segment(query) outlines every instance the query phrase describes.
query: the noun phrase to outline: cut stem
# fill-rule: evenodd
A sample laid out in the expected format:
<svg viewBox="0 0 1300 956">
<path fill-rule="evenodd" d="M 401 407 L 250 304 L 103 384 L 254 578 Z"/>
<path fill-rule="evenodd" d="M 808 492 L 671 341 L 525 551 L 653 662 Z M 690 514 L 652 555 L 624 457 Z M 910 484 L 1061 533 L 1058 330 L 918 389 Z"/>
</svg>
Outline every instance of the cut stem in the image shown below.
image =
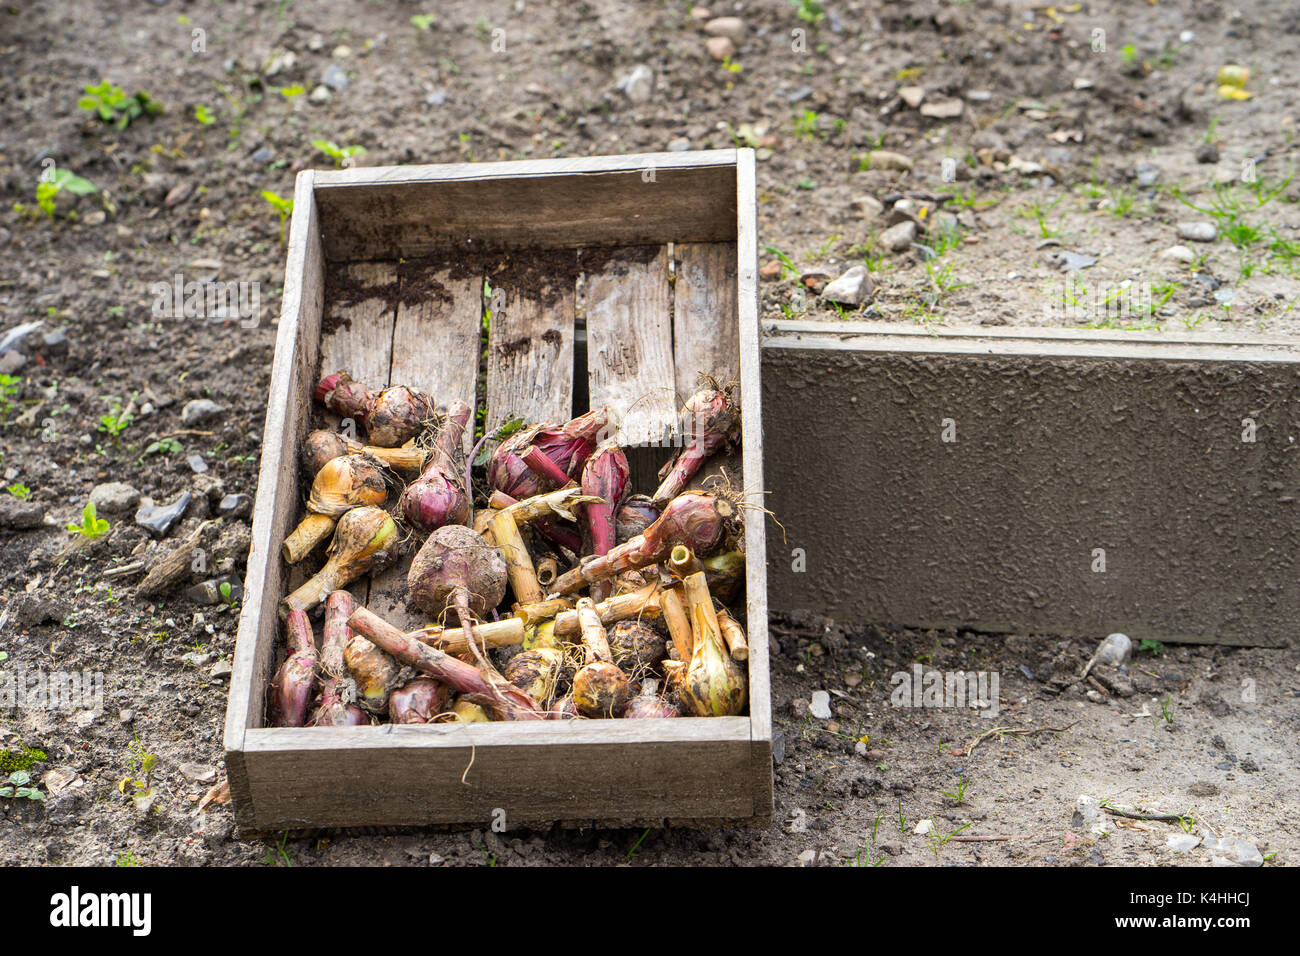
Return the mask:
<svg viewBox="0 0 1300 956">
<path fill-rule="evenodd" d="M 744 629 L 725 608 L 717 609 L 716 615 L 719 622 L 722 636 L 727 645 L 733 659 L 737 661 L 747 661 L 749 654 L 749 649 Z"/>
<path fill-rule="evenodd" d="M 501 548 L 506 564 L 508 577 L 517 603 L 528 604 L 538 602 L 544 598 L 531 558 L 509 508 L 494 514 L 490 527 L 494 543 Z"/>
</svg>

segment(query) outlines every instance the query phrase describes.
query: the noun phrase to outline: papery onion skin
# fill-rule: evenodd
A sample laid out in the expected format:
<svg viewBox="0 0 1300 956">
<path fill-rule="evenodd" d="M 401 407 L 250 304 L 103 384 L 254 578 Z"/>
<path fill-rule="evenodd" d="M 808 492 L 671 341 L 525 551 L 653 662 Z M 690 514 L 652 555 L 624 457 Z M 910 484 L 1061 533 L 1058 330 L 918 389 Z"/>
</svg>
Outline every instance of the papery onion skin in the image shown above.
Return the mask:
<svg viewBox="0 0 1300 956">
<path fill-rule="evenodd" d="M 608 409 L 600 408 L 589 412 L 563 425 L 544 423 L 527 428 L 509 437 L 498 446 L 488 462 L 487 475 L 490 486 L 516 499 L 528 498 L 543 491 L 543 482 L 519 456 L 531 446 L 535 447 L 570 478 L 576 478 L 601 437 L 609 418 Z"/>
<path fill-rule="evenodd" d="M 647 680 L 643 682 L 641 693 L 629 701 L 622 714 L 623 719 L 643 719 L 672 718 L 680 716 L 680 711 L 676 706 L 657 694 L 657 680 Z"/>
<path fill-rule="evenodd" d="M 627 497 L 615 514 L 616 543 L 622 543 L 644 532 L 660 515 L 660 509 L 652 503 L 647 496 L 636 494 Z"/>
<path fill-rule="evenodd" d="M 340 517 L 330 549 L 330 557 L 320 572 L 280 602 L 280 614 L 283 619 L 292 609 L 309 610 L 325 599 L 330 592 L 344 587 L 360 576 L 381 570 L 397 559 L 399 542 L 396 524 L 383 509 L 375 506 L 365 506 L 350 510 Z"/>
</svg>

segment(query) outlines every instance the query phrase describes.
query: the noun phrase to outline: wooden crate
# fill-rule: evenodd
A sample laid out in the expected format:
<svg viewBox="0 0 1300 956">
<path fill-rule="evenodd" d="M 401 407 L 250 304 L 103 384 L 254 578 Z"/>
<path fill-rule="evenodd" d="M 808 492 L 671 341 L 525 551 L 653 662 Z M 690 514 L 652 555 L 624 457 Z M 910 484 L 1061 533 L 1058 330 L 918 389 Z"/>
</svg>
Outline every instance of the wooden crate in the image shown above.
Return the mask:
<svg viewBox="0 0 1300 956">
<path fill-rule="evenodd" d="M 279 559 L 280 544 L 300 515 L 303 493 L 295 453 L 312 420 L 311 389 L 319 374 L 344 367 L 367 384 L 421 384 L 444 403 L 459 398 L 485 409 L 489 428 L 510 413 L 556 420 L 607 402 L 621 412 L 625 439 L 634 443 L 658 435 L 694 387 L 696 371 L 726 369 L 739 379 L 744 416 L 740 477 L 747 492 L 762 489 L 754 164 L 750 149 L 557 160 L 302 172 L 297 183 L 247 576 L 225 730 L 228 777 L 242 834 L 315 827 L 459 824 L 574 822 L 657 824 L 705 819 L 765 826 L 772 815 L 771 731 L 767 644 L 765 534 L 760 517 L 746 522 L 749 716 L 705 719 L 570 721 L 283 729 L 265 727 L 266 687 L 281 649 L 276 603 L 299 579 Z M 423 624 L 405 616 L 403 574 L 393 571 L 353 587 L 359 601 L 399 623 Z M 485 381 L 478 382 L 483 280 L 494 288 Z"/>
</svg>

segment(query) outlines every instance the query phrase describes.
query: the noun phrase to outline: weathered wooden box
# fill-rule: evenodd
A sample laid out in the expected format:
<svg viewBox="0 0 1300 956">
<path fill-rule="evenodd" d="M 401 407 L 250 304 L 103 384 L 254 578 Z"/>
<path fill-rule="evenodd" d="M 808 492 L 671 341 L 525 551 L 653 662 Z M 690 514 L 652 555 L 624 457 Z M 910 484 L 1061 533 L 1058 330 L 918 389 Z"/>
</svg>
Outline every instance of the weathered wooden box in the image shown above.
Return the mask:
<svg viewBox="0 0 1300 956">
<path fill-rule="evenodd" d="M 558 419 L 607 403 L 621 412 L 626 443 L 652 443 L 703 370 L 728 372 L 739 379 L 744 416 L 741 480 L 746 491 L 762 490 L 754 161 L 749 149 L 543 161 L 309 171 L 298 176 L 246 583 L 225 730 L 228 778 L 242 834 L 315 827 L 453 824 L 514 826 L 557 821 L 656 824 L 705 819 L 766 826 L 773 812 L 767 640 L 765 536 L 761 517 L 746 522 L 750 705 L 748 717 L 272 729 L 265 726 L 265 694 L 280 640 L 276 604 L 294 582 L 278 553 L 304 498 L 295 452 L 312 419 L 311 390 L 320 373 L 344 367 L 367 384 L 420 384 L 444 402 L 464 398 L 493 427 L 507 413 Z M 401 583 L 391 573 L 353 588 L 359 600 L 402 623 Z M 492 290 L 485 381 L 479 381 L 485 279 Z"/>
</svg>

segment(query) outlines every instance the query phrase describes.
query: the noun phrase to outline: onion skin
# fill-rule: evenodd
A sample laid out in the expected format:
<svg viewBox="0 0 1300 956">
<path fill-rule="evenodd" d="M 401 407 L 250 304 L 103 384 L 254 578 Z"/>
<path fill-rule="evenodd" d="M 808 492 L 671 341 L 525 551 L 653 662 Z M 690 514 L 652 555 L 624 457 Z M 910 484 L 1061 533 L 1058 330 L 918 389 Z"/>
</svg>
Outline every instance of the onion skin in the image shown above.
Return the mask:
<svg viewBox="0 0 1300 956">
<path fill-rule="evenodd" d="M 636 494 L 627 497 L 615 514 L 616 543 L 622 543 L 642 533 L 660 517 L 660 510 L 647 496 Z"/>
<path fill-rule="evenodd" d="M 539 706 L 546 707 L 552 698 L 563 663 L 563 655 L 560 650 L 549 647 L 538 647 L 517 653 L 505 666 L 503 674 L 508 681 L 530 696 Z"/>
<path fill-rule="evenodd" d="M 304 611 L 293 611 L 285 618 L 288 653 L 272 680 L 269 697 L 270 725 L 276 727 L 304 727 L 315 681 L 315 674 L 318 661 L 317 652 L 310 622 Z"/>
<path fill-rule="evenodd" d="M 549 719 L 558 720 L 579 719 L 581 715 L 578 710 L 574 696 L 571 694 L 557 700 L 548 714 Z"/>
<path fill-rule="evenodd" d="M 324 429 L 318 429 L 309 433 L 300 452 L 300 459 L 304 475 L 312 480 L 325 464 L 332 459 L 351 454 L 366 455 L 397 471 L 418 473 L 422 469 L 428 454 L 410 441 L 398 448 L 383 448 L 371 445 L 364 445 L 355 439 Z"/>
<path fill-rule="evenodd" d="M 532 445 L 570 479 L 579 476 L 586 460 L 595 448 L 608 422 L 608 409 L 600 408 L 589 412 L 561 426 L 544 423 L 527 428 L 509 437 L 497 447 L 488 463 L 487 475 L 490 486 L 516 499 L 531 497 L 543 490 L 543 482 L 522 459 L 521 455 Z"/>
<path fill-rule="evenodd" d="M 396 524 L 384 510 L 376 506 L 365 506 L 350 510 L 339 519 L 327 562 L 320 572 L 280 602 L 280 614 L 283 618 L 294 609 L 308 610 L 321 603 L 330 592 L 341 589 L 364 574 L 382 570 L 397 558 L 398 537 Z"/>
<path fill-rule="evenodd" d="M 480 705 L 472 703 L 462 698 L 456 701 L 450 711 L 455 715 L 453 719 L 458 722 L 491 722 L 491 717 L 487 710 Z"/>
<path fill-rule="evenodd" d="M 590 554 L 606 555 L 616 544 L 614 515 L 626 493 L 630 478 L 630 469 L 624 452 L 613 442 L 605 442 L 587 460 L 582 472 L 581 487 L 583 494 L 601 498 L 600 502 L 587 503 L 581 507 L 590 543 Z M 607 597 L 610 589 L 605 581 L 594 583 L 591 589 L 591 597 L 598 602 Z"/>
<path fill-rule="evenodd" d="M 315 401 L 344 418 L 351 418 L 359 425 L 364 426 L 370 409 L 373 405 L 377 394 L 362 383 L 353 381 L 346 371 L 340 371 L 322 377 L 314 392 Z"/>
<path fill-rule="evenodd" d="M 724 604 L 729 603 L 740 591 L 744 584 L 745 576 L 745 563 L 744 552 L 737 550 L 723 552 L 702 560 L 709 589 L 712 595 Z"/>
<path fill-rule="evenodd" d="M 347 590 L 338 590 L 330 594 L 326 601 L 322 643 L 319 664 L 322 675 L 320 696 L 307 726 L 353 726 L 369 724 L 369 717 L 363 709 L 345 699 L 343 682 L 348 681 L 344 650 L 353 636 L 346 622 L 354 608 L 354 599 Z"/>
<path fill-rule="evenodd" d="M 716 551 L 727 539 L 729 527 L 736 518 L 736 509 L 727 499 L 706 493 L 687 492 L 672 500 L 657 520 L 641 534 L 614 548 L 605 555 L 585 557 L 578 567 L 565 573 L 553 585 L 553 593 L 562 595 L 576 592 L 585 586 L 631 569 L 643 567 L 664 560 L 674 545 L 684 545 L 696 553 L 707 554 Z"/>
<path fill-rule="evenodd" d="M 418 608 L 439 621 L 449 609 L 454 609 L 462 599 L 469 613 L 481 618 L 501 602 L 505 595 L 507 578 L 506 563 L 498 549 L 488 544 L 482 537 L 463 525 L 446 525 L 431 534 L 414 558 L 408 574 L 408 591 L 410 599 Z"/>
<path fill-rule="evenodd" d="M 698 391 L 689 398 L 681 410 L 681 419 L 688 423 L 689 443 L 660 474 L 662 481 L 651 500 L 661 508 L 685 490 L 692 477 L 702 464 L 738 435 L 740 426 L 740 409 L 725 392 L 715 387 L 707 387 Z"/>
<path fill-rule="evenodd" d="M 366 424 L 368 437 L 371 444 L 382 447 L 395 448 L 419 434 L 427 422 L 435 417 L 436 409 L 433 397 L 421 389 L 399 385 L 387 388 L 380 392 L 368 414 Z"/>
<path fill-rule="evenodd" d="M 388 700 L 388 709 L 391 723 L 402 724 L 424 724 L 432 722 L 438 716 L 448 711 L 451 705 L 451 695 L 446 686 L 432 677 L 414 678 L 402 687 L 392 692 Z"/>
<path fill-rule="evenodd" d="M 631 696 L 631 684 L 628 676 L 613 663 L 610 646 L 594 604 L 590 598 L 580 598 L 575 604 L 581 630 L 582 640 L 587 652 L 587 663 L 575 673 L 572 683 L 572 695 L 577 708 L 582 715 L 592 718 L 610 718 L 619 716 Z"/>
<path fill-rule="evenodd" d="M 651 679 L 643 682 L 641 693 L 629 701 L 621 715 L 626 719 L 643 719 L 672 718 L 680 716 L 679 708 L 657 694 L 657 682 Z"/>
<path fill-rule="evenodd" d="M 481 705 L 503 720 L 522 720 L 545 719 L 531 697 L 509 683 L 492 685 L 478 668 L 407 636 L 366 608 L 358 608 L 349 619 L 350 627 L 399 661 L 443 682 L 469 702 Z"/>
<path fill-rule="evenodd" d="M 435 416 L 435 404 L 431 396 L 422 389 L 398 385 L 376 391 L 361 383 L 353 381 L 346 371 L 339 371 L 322 377 L 314 392 L 314 400 L 344 418 L 349 418 L 366 428 L 371 445 L 394 448 L 419 434 L 425 423 Z"/>
<path fill-rule="evenodd" d="M 456 402 L 449 409 L 447 418 L 439 432 L 431 461 L 421 476 L 404 490 L 398 506 L 409 524 L 428 533 L 448 524 L 465 524 L 470 518 L 470 500 L 455 462 L 455 453 L 461 446 L 465 429 L 472 413 L 470 406 L 462 402 Z"/>
</svg>

